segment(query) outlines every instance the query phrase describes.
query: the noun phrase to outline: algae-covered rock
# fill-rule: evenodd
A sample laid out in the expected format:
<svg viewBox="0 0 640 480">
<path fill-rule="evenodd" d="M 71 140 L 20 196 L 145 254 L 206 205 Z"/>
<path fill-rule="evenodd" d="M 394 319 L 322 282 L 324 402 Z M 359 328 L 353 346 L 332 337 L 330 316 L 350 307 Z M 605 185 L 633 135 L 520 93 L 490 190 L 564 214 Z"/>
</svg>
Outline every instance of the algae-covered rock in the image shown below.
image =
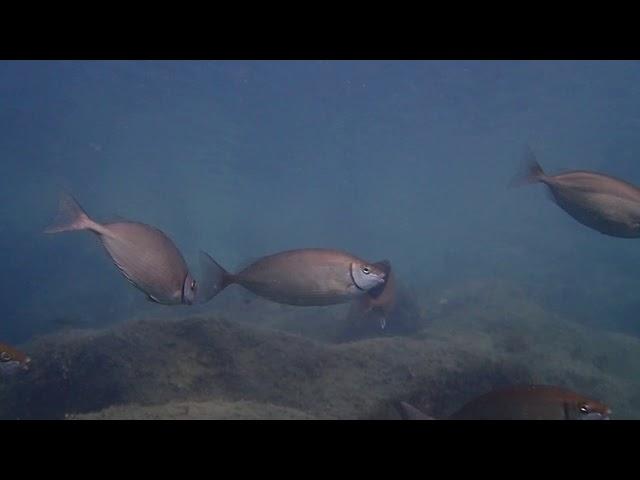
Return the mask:
<svg viewBox="0 0 640 480">
<path fill-rule="evenodd" d="M 313 334 L 316 324 L 305 335 L 283 331 L 268 309 L 269 328 L 256 324 L 259 313 L 248 323 L 240 313 L 237 320 L 228 320 L 214 314 L 180 319 L 155 319 L 133 320 L 105 330 L 71 330 L 38 338 L 22 348 L 33 358 L 31 372 L 2 381 L 0 391 L 0 418 L 255 418 L 380 419 L 400 418 L 392 405 L 402 399 L 435 417 L 445 417 L 474 397 L 498 386 L 527 383 L 561 385 L 610 404 L 614 418 L 640 418 L 640 381 L 636 374 L 640 368 L 640 341 L 636 337 L 594 329 L 549 313 L 520 286 L 491 279 L 479 279 L 429 293 L 421 299 L 431 314 L 420 316 L 412 327 L 415 333 L 344 339 L 338 335 L 331 341 Z M 307 317 L 307 309 L 285 310 L 285 325 L 292 325 L 294 313 L 299 323 L 315 321 Z"/>
<path fill-rule="evenodd" d="M 64 418 L 65 414 L 97 411 L 115 405 L 134 404 L 147 406 L 179 401 L 205 401 L 213 399 L 233 402 L 243 400 L 295 409 L 314 417 L 329 418 L 370 418 L 383 408 L 388 401 L 428 386 L 434 394 L 442 395 L 437 386 L 453 376 L 464 377 L 466 369 L 474 372 L 483 359 L 471 351 L 449 346 L 441 340 L 418 340 L 402 337 L 380 338 L 338 345 L 325 344 L 296 335 L 244 325 L 214 318 L 203 317 L 180 320 L 133 321 L 109 330 L 71 335 L 67 333 L 39 339 L 29 347 L 33 367 L 30 373 L 13 382 L 2 412 L 3 418 Z M 489 376 L 502 367 L 490 360 L 487 364 Z"/>
<path fill-rule="evenodd" d="M 296 409 L 267 404 L 261 404 L 249 401 L 228 402 L 224 401 L 204 401 L 202 402 L 171 402 L 161 405 L 153 405 L 147 406 L 135 404 L 109 407 L 98 412 L 85 414 L 70 414 L 66 416 L 66 420 L 301 420 L 312 420 L 316 418 Z"/>
</svg>

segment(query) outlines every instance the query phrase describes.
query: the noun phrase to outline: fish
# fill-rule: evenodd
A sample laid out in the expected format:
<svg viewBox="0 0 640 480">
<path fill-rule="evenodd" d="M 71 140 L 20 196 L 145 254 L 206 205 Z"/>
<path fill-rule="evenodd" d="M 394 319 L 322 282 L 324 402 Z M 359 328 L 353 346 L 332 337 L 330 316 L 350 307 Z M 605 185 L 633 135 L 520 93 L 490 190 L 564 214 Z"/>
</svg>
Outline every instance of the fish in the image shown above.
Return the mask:
<svg viewBox="0 0 640 480">
<path fill-rule="evenodd" d="M 408 403 L 402 401 L 397 404 L 397 408 L 403 420 L 435 420 L 435 418 L 427 415 L 415 407 Z"/>
<path fill-rule="evenodd" d="M 198 283 L 191 274 L 181 252 L 167 235 L 159 229 L 143 223 L 123 220 L 111 223 L 100 224 L 89 217 L 76 200 L 69 194 L 63 193 L 60 200 L 58 221 L 53 225 L 45 229 L 45 233 L 50 234 L 69 231 L 87 230 L 97 235 L 109 256 L 122 275 L 133 285 L 146 294 L 150 301 L 165 305 L 172 305 L 200 303 L 198 292 Z"/>
<path fill-rule="evenodd" d="M 353 321 L 358 317 L 373 312 L 379 316 L 381 329 L 384 329 L 388 318 L 396 305 L 397 299 L 395 274 L 392 270 L 391 264 L 389 260 L 383 260 L 372 264 L 376 267 L 385 272 L 385 282 L 371 289 L 352 302 L 348 315 L 349 322 Z"/>
<path fill-rule="evenodd" d="M 447 418 L 451 420 L 610 420 L 611 410 L 605 403 L 590 398 L 562 387 L 549 385 L 520 385 L 496 389 L 473 399 Z M 398 409 L 403 419 L 417 420 L 432 419 L 406 402 L 399 402 Z"/>
<path fill-rule="evenodd" d="M 206 277 L 215 281 L 202 286 L 205 299 L 211 299 L 231 284 L 238 284 L 257 295 L 277 303 L 300 306 L 322 306 L 346 303 L 385 283 L 386 274 L 384 269 L 341 250 L 318 248 L 305 248 L 285 251 L 260 258 L 236 274 L 229 273 L 205 252 L 201 251 L 201 255 L 209 258 L 201 261 L 209 267 Z"/>
<path fill-rule="evenodd" d="M 30 369 L 31 359 L 23 352 L 9 345 L 0 342 L 0 374 L 11 375 L 21 371 L 27 371 Z"/>
<path fill-rule="evenodd" d="M 605 235 L 622 238 L 640 238 L 640 189 L 632 184 L 605 174 L 582 170 L 570 171 L 554 175 L 546 174 L 538 162 L 532 149 L 528 147 L 526 151 L 525 163 L 526 173 L 513 179 L 510 185 L 515 186 L 537 183 L 542 183 L 547 186 L 555 203 L 572 217 L 580 223 Z"/>
</svg>

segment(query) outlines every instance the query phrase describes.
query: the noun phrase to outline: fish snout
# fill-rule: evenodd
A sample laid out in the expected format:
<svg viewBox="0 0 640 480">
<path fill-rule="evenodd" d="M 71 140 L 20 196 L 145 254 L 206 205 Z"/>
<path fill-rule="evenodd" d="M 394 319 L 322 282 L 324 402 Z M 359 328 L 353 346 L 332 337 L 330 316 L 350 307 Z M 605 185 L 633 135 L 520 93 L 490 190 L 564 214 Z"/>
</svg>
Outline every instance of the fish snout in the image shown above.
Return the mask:
<svg viewBox="0 0 640 480">
<path fill-rule="evenodd" d="M 31 362 L 32 362 L 30 357 L 27 357 L 22 365 L 23 370 L 28 371 L 30 370 L 31 366 Z"/>
</svg>

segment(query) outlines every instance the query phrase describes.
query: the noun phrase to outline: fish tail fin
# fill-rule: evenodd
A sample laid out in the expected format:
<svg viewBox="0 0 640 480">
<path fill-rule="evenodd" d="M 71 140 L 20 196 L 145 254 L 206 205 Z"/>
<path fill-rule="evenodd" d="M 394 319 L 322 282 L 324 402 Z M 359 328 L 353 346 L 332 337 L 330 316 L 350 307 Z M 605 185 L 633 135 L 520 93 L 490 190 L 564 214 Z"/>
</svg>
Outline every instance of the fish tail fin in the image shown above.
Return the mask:
<svg viewBox="0 0 640 480">
<path fill-rule="evenodd" d="M 96 231 L 100 230 L 99 225 L 91 219 L 74 198 L 74 197 L 67 193 L 63 193 L 60 197 L 58 211 L 56 219 L 53 224 L 46 228 L 43 232 L 50 234 L 68 231 L 83 230 L 91 230 Z"/>
<path fill-rule="evenodd" d="M 229 285 L 235 282 L 235 277 L 218 264 L 210 255 L 203 251 L 200 251 L 200 261 L 203 274 L 202 280 L 198 289 L 199 303 L 206 303 L 218 294 Z"/>
<path fill-rule="evenodd" d="M 427 415 L 413 406 L 405 402 L 401 401 L 396 404 L 396 407 L 401 416 L 403 420 L 435 420 L 435 418 Z"/>
<path fill-rule="evenodd" d="M 511 187 L 517 187 L 534 183 L 541 181 L 545 176 L 543 169 L 537 161 L 536 156 L 533 150 L 530 146 L 527 146 L 525 152 L 525 157 L 522 171 L 512 179 L 509 185 Z"/>
</svg>

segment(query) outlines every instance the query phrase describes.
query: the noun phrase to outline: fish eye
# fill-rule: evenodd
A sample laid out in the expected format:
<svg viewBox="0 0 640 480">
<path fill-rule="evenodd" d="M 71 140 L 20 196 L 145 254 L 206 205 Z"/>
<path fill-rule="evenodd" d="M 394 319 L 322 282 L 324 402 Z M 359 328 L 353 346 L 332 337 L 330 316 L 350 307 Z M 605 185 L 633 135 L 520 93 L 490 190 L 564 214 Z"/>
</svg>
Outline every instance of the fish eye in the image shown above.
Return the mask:
<svg viewBox="0 0 640 480">
<path fill-rule="evenodd" d="M 0 361 L 9 361 L 11 360 L 11 356 L 8 352 L 4 351 L 0 353 Z"/>
<path fill-rule="evenodd" d="M 369 267 L 365 266 L 362 268 L 362 272 L 366 275 L 367 275 L 371 272 L 370 271 Z"/>
<path fill-rule="evenodd" d="M 590 408 L 586 404 L 582 404 L 579 409 L 581 413 L 586 414 L 588 414 L 590 412 Z"/>
<path fill-rule="evenodd" d="M 197 284 L 195 280 L 192 280 L 190 288 L 192 289 L 190 290 L 195 290 Z"/>
</svg>

